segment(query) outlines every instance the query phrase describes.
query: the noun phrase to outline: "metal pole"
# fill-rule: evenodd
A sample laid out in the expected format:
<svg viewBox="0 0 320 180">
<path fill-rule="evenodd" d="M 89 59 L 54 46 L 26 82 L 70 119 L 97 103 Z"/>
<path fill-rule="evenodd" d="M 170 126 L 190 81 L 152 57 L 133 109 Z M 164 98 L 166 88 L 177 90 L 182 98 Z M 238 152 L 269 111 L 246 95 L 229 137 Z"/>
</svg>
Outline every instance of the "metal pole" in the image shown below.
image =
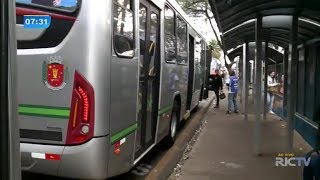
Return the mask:
<svg viewBox="0 0 320 180">
<path fill-rule="evenodd" d="M 256 93 L 256 62 L 257 62 L 256 58 L 255 58 L 252 65 L 253 70 L 252 73 L 252 96 L 255 97 Z M 254 99 L 252 99 L 252 104 L 254 104 Z M 256 44 L 255 45 L 256 47 Z"/>
<path fill-rule="evenodd" d="M 16 71 L 17 73 L 16 66 L 17 68 L 16 56 L 17 52 L 15 33 L 15 1 L 7 0 L 2 0 L 0 3 L 0 46 L 1 50 L 0 61 L 0 112 L 0 142 L 1 140 L 0 147 L 0 179 L 9 180 L 17 180 L 21 179 L 20 162 L 20 144 L 17 109 L 17 104 Z"/>
<path fill-rule="evenodd" d="M 243 79 L 242 86 L 242 92 L 243 108 L 244 120 L 247 121 L 248 121 L 248 104 L 249 86 L 249 73 L 247 72 L 251 71 L 251 69 L 249 65 L 249 58 L 248 60 L 249 54 L 249 46 L 248 42 L 247 42 L 243 44 L 243 53 L 242 66 L 243 64 L 242 73 L 242 77 L 243 75 L 242 81 Z"/>
<path fill-rule="evenodd" d="M 9 1 L 5 0 L 0 2 L 0 30 L 0 41 L 1 45 L 0 46 L 1 50 L 0 59 L 0 99 L 1 97 L 0 109 L 1 113 L 0 114 L 0 129 L 1 127 L 0 134 L 1 141 L 0 146 L 0 153 L 1 159 L 0 163 L 1 163 L 0 167 L 1 167 L 0 179 L 10 179 L 10 154 L 8 146 L 10 144 L 9 139 L 9 118 L 8 111 L 9 113 L 8 104 L 8 62 L 9 64 L 8 57 L 8 28 L 8 2 Z"/>
<path fill-rule="evenodd" d="M 297 65 L 298 61 L 297 44 L 298 23 L 298 16 L 294 15 L 292 19 L 292 25 L 290 33 L 290 40 L 288 56 L 288 96 L 286 97 L 296 97 L 297 91 Z M 294 120 L 294 116 L 296 104 L 296 98 L 288 98 L 288 147 L 287 147 L 289 151 L 291 151 L 293 147 L 293 136 L 294 126 L 293 128 Z"/>
<path fill-rule="evenodd" d="M 244 103 L 243 102 L 242 90 L 243 88 L 242 89 L 243 83 L 243 64 L 242 66 L 243 60 L 243 56 L 241 55 L 240 54 L 238 63 L 238 67 L 237 71 L 238 69 L 239 81 L 239 89 L 238 96 L 240 96 L 240 104 Z"/>
<path fill-rule="evenodd" d="M 265 51 L 264 66 L 265 64 L 264 69 L 264 102 L 263 119 L 266 120 L 267 118 L 267 89 L 268 89 L 267 85 L 268 69 L 268 63 L 267 65 L 268 57 L 268 41 L 266 41 L 265 44 Z"/>
<path fill-rule="evenodd" d="M 260 94 L 261 90 L 262 81 L 261 83 L 262 59 L 263 61 L 262 52 L 262 40 L 263 36 L 262 29 L 262 18 L 259 14 L 256 21 L 255 31 L 256 33 L 256 47 L 255 62 L 256 60 L 255 69 L 255 99 L 254 97 L 255 103 L 255 120 L 256 118 L 255 127 L 255 152 L 257 155 L 261 155 L 261 104 L 261 92 Z"/>
<path fill-rule="evenodd" d="M 9 147 L 10 155 L 10 180 L 21 180 L 21 168 L 20 145 L 20 138 L 18 118 L 18 109 L 17 86 L 17 53 L 16 34 L 15 30 L 16 26 L 16 15 L 15 17 L 16 12 L 15 1 L 9 0 L 9 5 L 8 9 L 9 15 L 9 34 L 8 32 L 9 40 L 9 60 L 10 60 L 8 69 L 9 69 L 8 81 L 9 89 L 8 93 L 9 103 L 8 102 L 9 108 L 9 130 L 10 135 L 9 139 L 10 143 Z"/>
<path fill-rule="evenodd" d="M 248 114 L 249 98 L 249 91 L 251 71 L 251 66 L 249 60 L 249 44 L 247 41 L 245 44 L 246 49 L 245 50 L 246 61 L 245 59 L 244 63 L 245 61 L 245 66 L 244 66 L 246 69 L 245 84 L 246 82 L 245 89 L 245 104 L 244 102 L 245 108 L 245 120 L 248 121 Z"/>
<path fill-rule="evenodd" d="M 283 59 L 284 57 L 283 62 L 284 62 L 283 66 L 284 70 L 283 69 L 284 75 L 284 85 L 283 102 L 283 106 L 284 112 L 287 112 L 288 108 L 287 110 L 287 103 L 288 105 L 287 101 L 288 83 L 288 49 L 285 49 L 284 52 Z M 286 119 L 287 121 L 288 117 L 286 113 L 285 119 Z"/>
</svg>

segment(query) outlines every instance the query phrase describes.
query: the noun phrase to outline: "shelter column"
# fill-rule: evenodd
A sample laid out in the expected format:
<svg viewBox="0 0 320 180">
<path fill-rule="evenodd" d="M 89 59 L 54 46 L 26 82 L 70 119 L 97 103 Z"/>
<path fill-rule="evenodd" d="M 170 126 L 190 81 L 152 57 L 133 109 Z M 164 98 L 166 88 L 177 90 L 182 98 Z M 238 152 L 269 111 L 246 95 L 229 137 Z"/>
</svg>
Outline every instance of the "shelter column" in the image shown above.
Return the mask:
<svg viewBox="0 0 320 180">
<path fill-rule="evenodd" d="M 242 89 L 243 85 L 243 64 L 242 66 L 243 60 L 243 55 L 241 55 L 240 54 L 239 59 L 237 63 L 238 69 L 237 68 L 239 79 L 239 84 L 238 82 L 239 88 L 238 94 L 240 97 L 240 102 L 242 105 L 243 101 L 243 97 L 242 95 L 243 93 L 242 94 L 243 87 Z"/>
<path fill-rule="evenodd" d="M 292 24 L 290 34 L 290 39 L 288 57 L 288 89 L 287 93 L 288 102 L 288 144 L 288 150 L 292 150 L 293 146 L 293 132 L 294 126 L 293 128 L 294 120 L 294 116 L 296 104 L 297 86 L 297 65 L 298 61 L 297 44 L 298 23 L 298 17 L 299 16 L 295 15 L 292 18 Z"/>
<path fill-rule="evenodd" d="M 247 72 L 251 71 L 251 69 L 249 65 L 249 43 L 247 42 L 243 44 L 242 69 L 242 102 L 243 108 L 244 120 L 248 121 L 248 104 L 249 86 L 249 73 Z"/>
<path fill-rule="evenodd" d="M 255 118 L 256 119 L 255 126 L 255 152 L 257 155 L 261 155 L 261 104 L 262 106 L 261 99 L 261 90 L 262 80 L 261 76 L 262 72 L 262 58 L 263 60 L 262 53 L 262 40 L 263 36 L 262 29 L 262 18 L 259 14 L 256 20 L 255 31 L 256 47 L 255 62 L 255 92 L 254 96 Z"/>
<path fill-rule="evenodd" d="M 283 106 L 284 112 L 288 110 L 287 105 L 288 104 L 287 102 L 288 82 L 288 50 L 287 47 L 284 51 L 283 59 L 284 65 L 283 63 L 284 80 L 283 85 L 284 83 L 283 89 L 284 87 L 283 98 Z M 286 118 L 287 120 L 287 115 L 285 116 Z"/>
<path fill-rule="evenodd" d="M 265 50 L 264 65 L 265 65 L 264 68 L 264 82 L 263 80 L 264 84 L 264 104 L 263 109 L 264 107 L 263 112 L 263 119 L 266 120 L 267 108 L 267 92 L 268 88 L 267 85 L 268 69 L 268 63 L 267 65 L 268 59 L 268 41 L 266 41 L 265 44 Z"/>
</svg>

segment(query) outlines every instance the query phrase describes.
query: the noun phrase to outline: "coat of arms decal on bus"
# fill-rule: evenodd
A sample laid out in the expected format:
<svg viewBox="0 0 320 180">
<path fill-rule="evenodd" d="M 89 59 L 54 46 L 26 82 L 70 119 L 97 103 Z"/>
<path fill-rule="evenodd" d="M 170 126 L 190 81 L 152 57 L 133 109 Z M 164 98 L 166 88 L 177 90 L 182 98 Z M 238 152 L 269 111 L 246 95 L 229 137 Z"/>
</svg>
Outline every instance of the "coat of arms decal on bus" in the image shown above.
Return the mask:
<svg viewBox="0 0 320 180">
<path fill-rule="evenodd" d="M 42 66 L 43 82 L 49 89 L 55 90 L 59 90 L 63 88 L 68 80 L 68 68 L 63 64 L 62 63 L 62 58 L 59 56 L 50 56 L 49 58 L 48 56 L 48 61 L 44 61 Z"/>
</svg>

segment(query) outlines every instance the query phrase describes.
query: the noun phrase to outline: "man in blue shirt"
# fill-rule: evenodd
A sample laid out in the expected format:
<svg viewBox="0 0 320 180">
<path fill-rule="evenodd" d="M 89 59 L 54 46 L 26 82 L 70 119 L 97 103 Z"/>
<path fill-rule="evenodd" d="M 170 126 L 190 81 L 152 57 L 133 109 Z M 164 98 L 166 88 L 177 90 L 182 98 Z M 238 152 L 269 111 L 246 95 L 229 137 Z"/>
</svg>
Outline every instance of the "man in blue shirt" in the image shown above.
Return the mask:
<svg viewBox="0 0 320 180">
<path fill-rule="evenodd" d="M 239 80 L 234 71 L 231 71 L 230 76 L 226 81 L 226 85 L 228 86 L 228 107 L 227 114 L 229 114 L 231 113 L 232 105 L 234 108 L 234 112 L 237 113 L 239 112 L 238 107 L 236 101 L 236 99 L 238 91 L 238 82 Z"/>
</svg>

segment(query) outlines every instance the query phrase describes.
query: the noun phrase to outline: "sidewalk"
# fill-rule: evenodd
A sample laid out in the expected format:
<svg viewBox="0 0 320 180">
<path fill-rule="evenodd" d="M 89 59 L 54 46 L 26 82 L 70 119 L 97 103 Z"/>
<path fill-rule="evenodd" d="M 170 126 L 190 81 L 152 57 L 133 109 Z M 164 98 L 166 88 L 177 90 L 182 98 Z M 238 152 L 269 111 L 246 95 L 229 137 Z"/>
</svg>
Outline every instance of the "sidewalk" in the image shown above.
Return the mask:
<svg viewBox="0 0 320 180">
<path fill-rule="evenodd" d="M 294 152 L 286 152 L 286 135 L 287 133 L 285 121 L 279 121 L 279 117 L 272 115 L 268 115 L 267 120 L 262 122 L 262 156 L 259 157 L 254 154 L 254 129 L 255 125 L 254 118 L 254 114 L 249 114 L 249 122 L 244 122 L 244 116 L 240 114 L 226 114 L 227 99 L 220 101 L 220 109 L 214 109 L 211 105 L 204 120 L 207 122 L 192 149 L 187 160 L 183 162 L 181 169 L 180 176 L 176 176 L 172 175 L 169 180 L 179 179 L 180 180 L 301 180 L 303 167 L 275 167 L 275 158 L 278 153 L 294 153 L 295 156 L 302 155 L 311 149 L 296 132 L 294 136 Z M 249 108 L 253 108 L 253 104 L 249 102 Z"/>
</svg>

